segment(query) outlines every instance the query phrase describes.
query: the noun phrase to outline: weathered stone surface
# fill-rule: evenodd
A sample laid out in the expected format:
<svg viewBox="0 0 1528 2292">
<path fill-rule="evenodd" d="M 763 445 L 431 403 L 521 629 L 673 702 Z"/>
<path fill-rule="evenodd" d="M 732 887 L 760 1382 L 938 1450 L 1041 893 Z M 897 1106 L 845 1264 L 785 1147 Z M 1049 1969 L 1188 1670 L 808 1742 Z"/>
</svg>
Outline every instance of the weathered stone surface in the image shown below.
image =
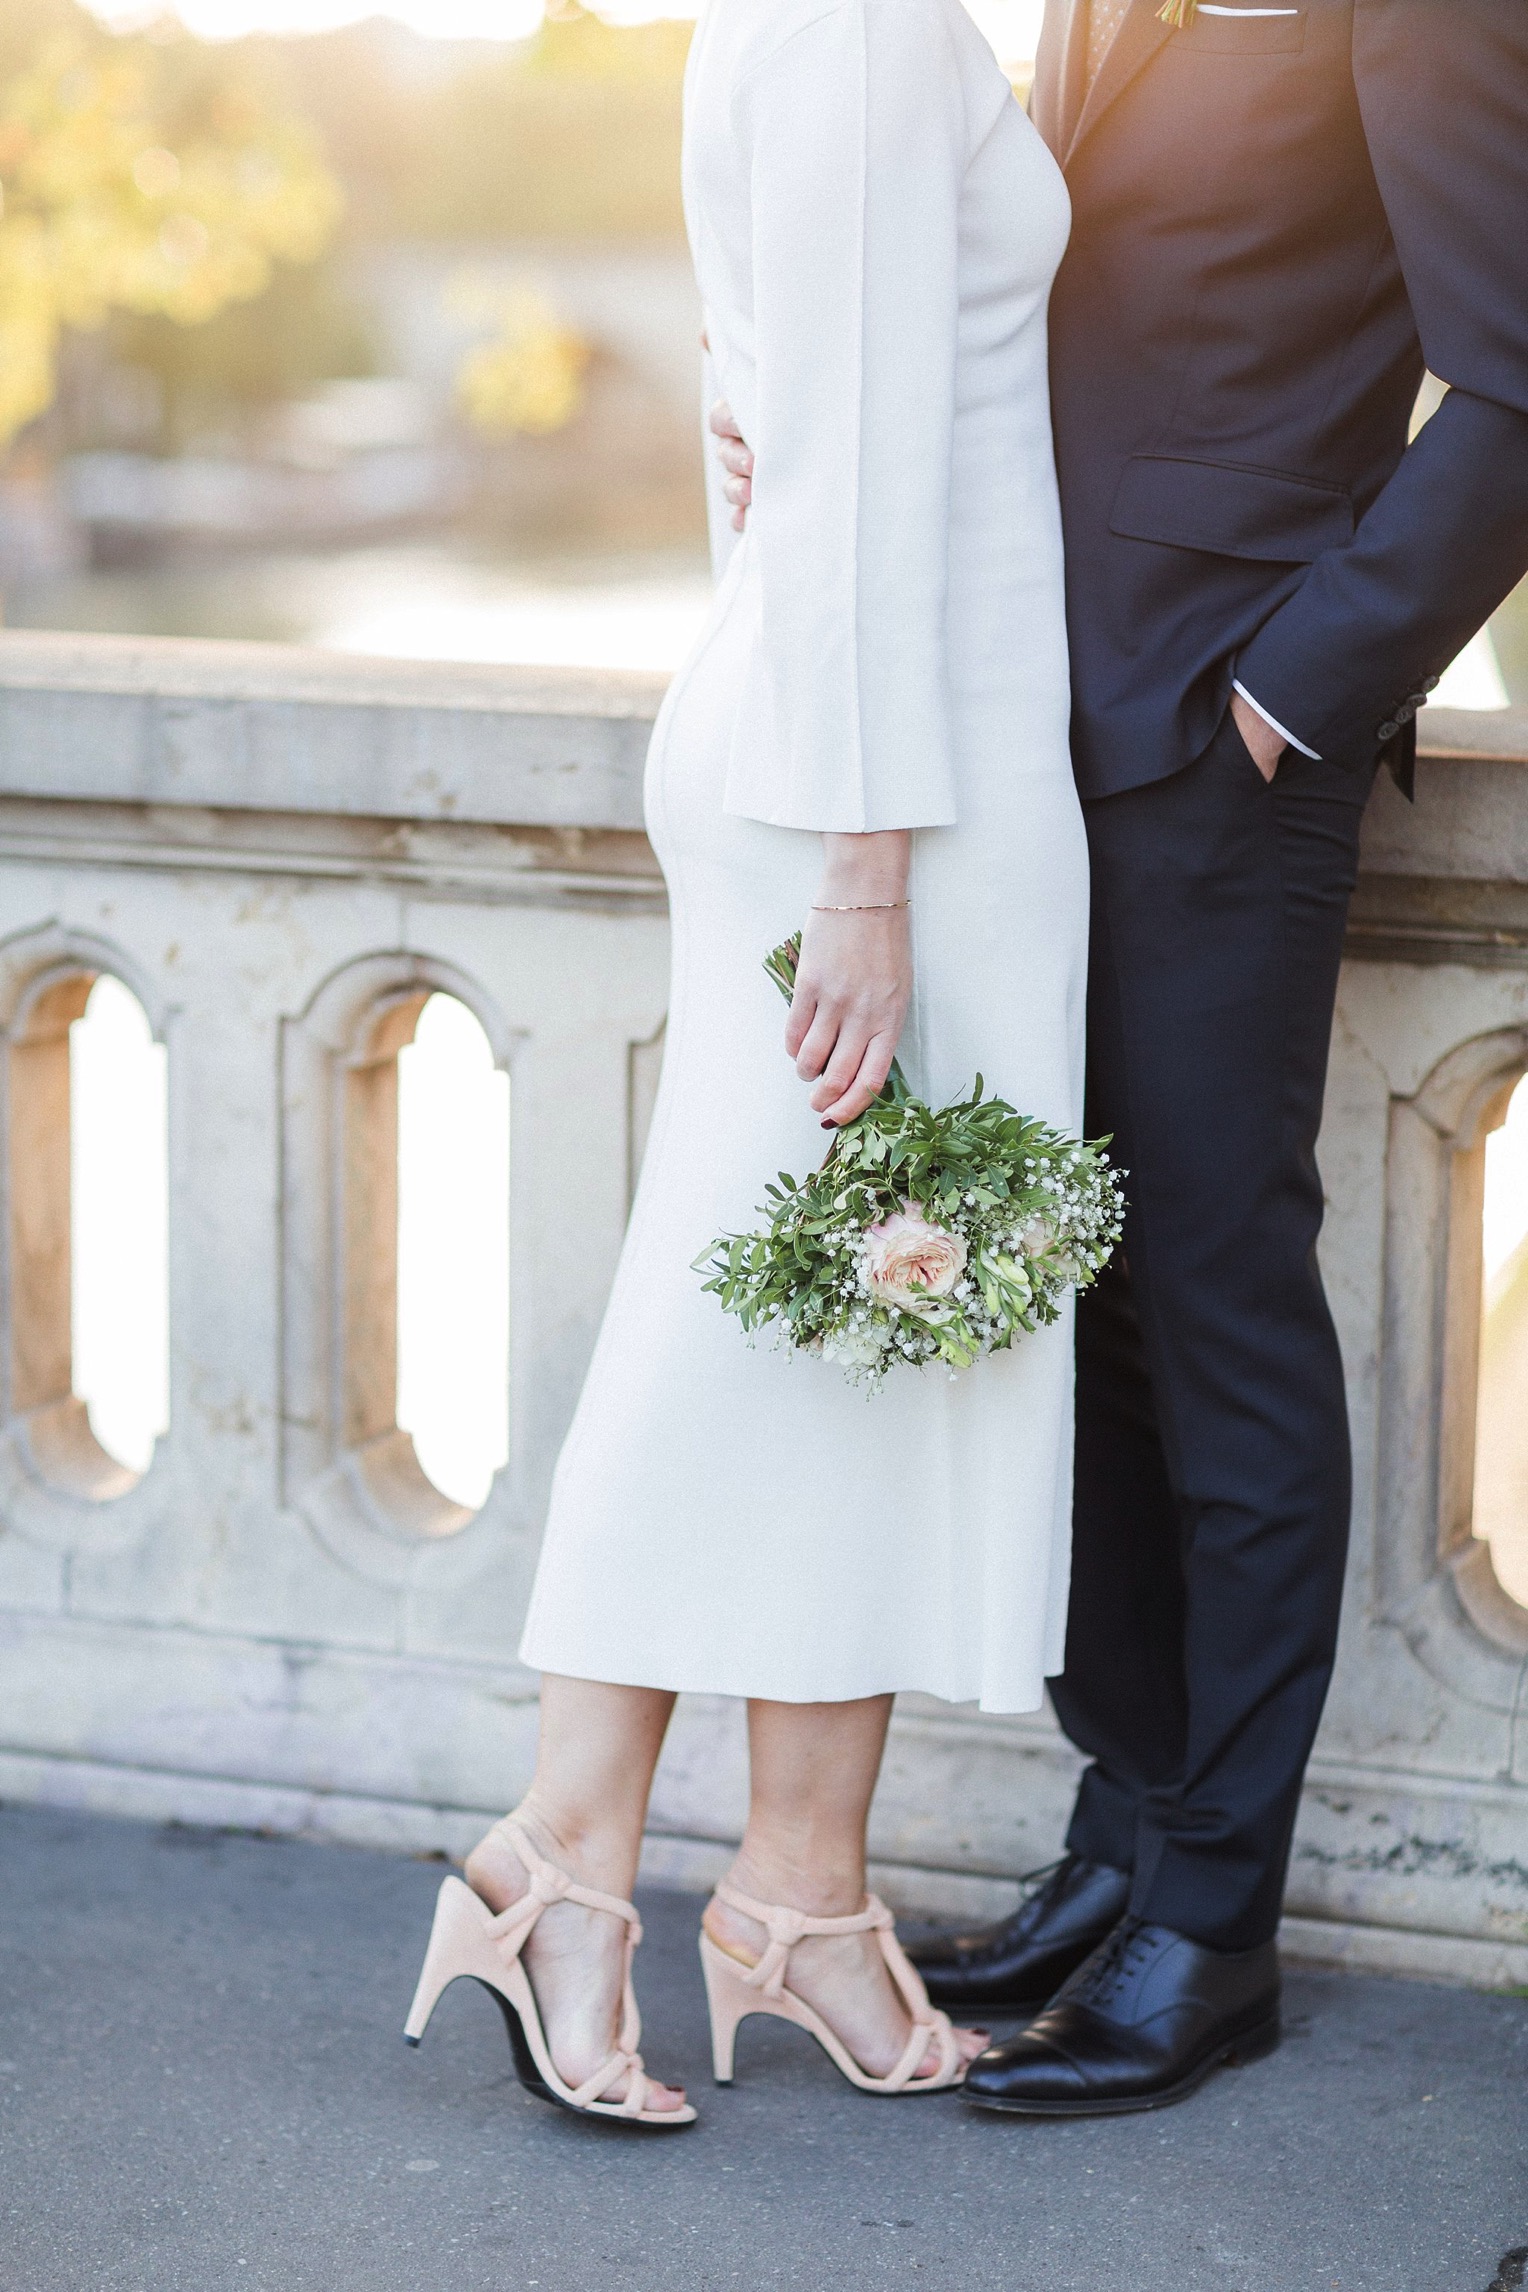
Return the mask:
<svg viewBox="0 0 1528 2292">
<path fill-rule="evenodd" d="M 0 793 L 61 799 L 358 815 L 392 819 L 640 830 L 641 777 L 647 739 L 666 680 L 648 673 L 375 662 L 281 646 L 26 632 L 0 639 Z"/>
<path fill-rule="evenodd" d="M 235 1821 L 393 1846 L 460 1848 L 521 1786 L 533 1751 L 535 1682 L 513 1659 L 549 1474 L 597 1325 L 641 1148 L 666 991 L 666 923 L 639 810 L 642 752 L 661 688 L 654 678 L 366 663 L 262 647 L 0 634 L 0 1025 L 7 1059 L 40 980 L 110 968 L 134 990 L 170 1052 L 172 1422 L 148 1473 L 124 1495 L 93 1503 L 48 1478 L 37 1423 L 13 1402 L 0 1434 L 0 1795 L 202 1822 Z M 1528 1066 L 1528 720 L 1430 719 L 1415 808 L 1383 784 L 1371 809 L 1321 1155 L 1332 1210 L 1323 1254 L 1348 1364 L 1358 1474 L 1343 1655 L 1296 1845 L 1290 1940 L 1308 1955 L 1488 1983 L 1528 1980 L 1528 1616 L 1501 1595 L 1459 1515 L 1456 1459 L 1469 1398 L 1450 1364 L 1462 1249 L 1459 1182 L 1503 1083 Z M 414 1534 L 345 1436 L 339 1354 L 336 1091 L 379 1007 L 441 986 L 469 1003 L 512 1076 L 513 1454 L 480 1514 L 454 1535 Z M 1009 1880 L 1056 1853 L 1076 1762 L 1048 1719 L 986 1720 L 908 1697 L 898 1714 L 874 1831 L 880 1884 L 904 1905 L 977 1912 L 1010 1900 Z M 650 1868 L 687 1884 L 711 1874 L 740 1821 L 746 1773 L 736 1709 L 683 1701 L 655 1794 Z M 7 1360 L 18 1306 L 8 1284 L 0 1297 Z"/>
</svg>

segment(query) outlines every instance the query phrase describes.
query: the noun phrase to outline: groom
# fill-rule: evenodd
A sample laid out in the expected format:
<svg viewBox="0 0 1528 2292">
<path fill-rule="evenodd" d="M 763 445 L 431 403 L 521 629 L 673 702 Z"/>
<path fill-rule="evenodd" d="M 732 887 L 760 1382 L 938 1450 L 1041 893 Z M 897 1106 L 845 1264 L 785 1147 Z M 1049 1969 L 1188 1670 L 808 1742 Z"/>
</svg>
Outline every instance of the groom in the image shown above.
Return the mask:
<svg viewBox="0 0 1528 2292">
<path fill-rule="evenodd" d="M 1324 1206 L 1314 1151 L 1359 821 L 1379 763 L 1410 791 L 1417 711 L 1442 670 L 1528 568 L 1528 0 L 1286 0 L 1280 5 L 1048 0 L 1032 115 L 1069 178 L 1075 230 L 1052 300 L 1052 374 L 1074 677 L 1073 749 L 1093 868 L 1088 1130 L 1113 1133 L 1131 1201 L 1121 1255 L 1079 1310 L 1075 1555 L 1065 1673 L 1052 1687 L 1064 1731 L 1089 1756 L 1060 1865 L 1006 1924 L 920 1954 L 932 1998 L 965 2012 L 1040 2013 L 974 2064 L 965 2091 L 979 2105 L 1034 2115 L 1156 2107 L 1278 2039 L 1277 1924 L 1301 1782 L 1333 1666 L 1351 1499 L 1342 1367 L 1314 1255 Z M 1451 389 L 1409 448 L 1408 421 L 1426 362 Z"/>
<path fill-rule="evenodd" d="M 1181 2098 L 1217 2065 L 1278 2042 L 1279 1975 L 1274 1941 L 1301 1783 L 1333 1665 L 1351 1499 L 1342 1366 L 1315 1259 L 1323 1199 L 1314 1157 L 1341 949 L 1364 806 L 1380 763 L 1410 791 L 1417 710 L 1442 670 L 1528 568 L 1528 0 L 1047 0 L 1032 114 L 1070 182 L 1075 230 L 1051 303 L 1055 431 L 1067 549 L 1076 764 L 1093 870 L 1088 1129 L 1113 1134 L 1131 1202 L 1121 1254 L 1079 1309 L 1075 1553 L 1066 1665 L 1053 1696 L 1064 1731 L 1089 1757 L 1061 1862 L 1005 1924 L 918 1953 L 932 1998 L 960 2014 L 1038 2016 L 977 2059 L 965 2090 L 978 2105 L 1039 2116 L 1139 2110 Z M 1451 389 L 1409 447 L 1408 423 L 1425 364 Z M 746 509 L 751 460 L 732 432 L 730 497 Z"/>
</svg>

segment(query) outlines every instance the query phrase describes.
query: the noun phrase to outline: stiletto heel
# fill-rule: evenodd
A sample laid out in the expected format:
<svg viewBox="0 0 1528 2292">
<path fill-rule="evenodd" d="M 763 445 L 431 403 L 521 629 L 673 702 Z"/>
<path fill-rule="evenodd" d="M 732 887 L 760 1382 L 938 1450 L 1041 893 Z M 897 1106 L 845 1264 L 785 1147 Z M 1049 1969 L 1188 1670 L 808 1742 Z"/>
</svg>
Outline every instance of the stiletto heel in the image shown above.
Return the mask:
<svg viewBox="0 0 1528 2292">
<path fill-rule="evenodd" d="M 718 1948 L 703 1932 L 701 1940 L 701 1958 L 708 2003 L 712 2048 L 714 2082 L 719 2086 L 731 2086 L 734 2077 L 736 2031 L 744 2016 L 758 2008 L 757 1994 L 745 1982 L 746 1969 Z"/>
<path fill-rule="evenodd" d="M 724 1951 L 703 1927 L 699 1944 L 710 2012 L 715 2082 L 732 2084 L 737 2026 L 750 2014 L 774 2015 L 812 2034 L 844 2076 L 862 2091 L 883 2095 L 945 2091 L 961 2084 L 967 2071 L 948 2015 L 930 2005 L 923 1982 L 896 1939 L 892 1913 L 872 1894 L 861 1913 L 835 1918 L 813 1917 L 785 1907 L 757 1902 L 723 1881 L 713 1896 L 765 1927 L 769 1946 L 752 1967 Z M 785 1985 L 794 1945 L 808 1936 L 850 1934 L 875 1931 L 884 1959 L 912 2019 L 912 2029 L 900 2060 L 889 2074 L 875 2078 L 864 2070 L 814 2008 Z M 937 2068 L 927 2076 L 916 2075 L 934 2040 L 940 2049 Z"/>
<path fill-rule="evenodd" d="M 418 2048 L 442 1992 L 465 1969 L 456 1962 L 463 1945 L 457 1936 L 466 1934 L 453 1896 L 458 1892 L 471 1893 L 458 1879 L 446 1878 L 438 1894 L 428 1946 L 403 2034 L 406 2044 Z"/>
<path fill-rule="evenodd" d="M 696 2112 L 689 2104 L 667 2111 L 646 2107 L 651 2084 L 639 2053 L 640 2023 L 631 1977 L 632 1960 L 641 1936 L 640 1917 L 631 1903 L 582 1886 L 537 1853 L 518 1826 L 508 1821 L 496 1826 L 526 1870 L 531 1885 L 524 1897 L 496 1916 L 470 1887 L 452 1875 L 442 1881 L 424 1962 L 404 2030 L 405 2041 L 417 2047 L 442 1992 L 457 1978 L 474 1978 L 493 1994 L 504 2015 L 518 2076 L 526 2089 L 572 2112 L 651 2129 L 675 2129 L 695 2122 Z M 524 1945 L 547 1906 L 566 1900 L 622 1918 L 626 1931 L 622 2024 L 617 2047 L 600 2067 L 577 2088 L 569 2087 L 555 2067 L 531 1984 L 520 1958 Z M 624 2074 L 627 2078 L 626 2096 L 617 2103 L 597 2098 Z"/>
</svg>

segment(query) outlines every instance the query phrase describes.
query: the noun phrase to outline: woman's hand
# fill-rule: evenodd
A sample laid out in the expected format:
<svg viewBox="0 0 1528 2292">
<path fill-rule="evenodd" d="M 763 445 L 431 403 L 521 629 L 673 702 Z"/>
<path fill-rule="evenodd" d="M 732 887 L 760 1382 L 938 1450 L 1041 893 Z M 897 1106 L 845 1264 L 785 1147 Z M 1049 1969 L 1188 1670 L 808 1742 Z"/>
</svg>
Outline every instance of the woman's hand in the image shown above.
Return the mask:
<svg viewBox="0 0 1528 2292">
<path fill-rule="evenodd" d="M 728 474 L 724 489 L 724 496 L 733 508 L 731 522 L 734 530 L 740 533 L 745 529 L 748 510 L 751 505 L 754 456 L 743 437 L 730 408 L 725 400 L 720 400 L 711 408 L 708 425 L 719 443 L 716 449 L 718 457 Z"/>
<path fill-rule="evenodd" d="M 786 1028 L 786 1047 L 802 1080 L 816 1083 L 809 1100 L 829 1129 L 853 1121 L 872 1103 L 887 1079 L 911 1000 L 912 969 L 907 908 L 889 903 L 905 901 L 911 837 L 905 830 L 875 834 L 824 836 L 826 867 L 818 901 L 805 923 L 795 991 Z"/>
</svg>

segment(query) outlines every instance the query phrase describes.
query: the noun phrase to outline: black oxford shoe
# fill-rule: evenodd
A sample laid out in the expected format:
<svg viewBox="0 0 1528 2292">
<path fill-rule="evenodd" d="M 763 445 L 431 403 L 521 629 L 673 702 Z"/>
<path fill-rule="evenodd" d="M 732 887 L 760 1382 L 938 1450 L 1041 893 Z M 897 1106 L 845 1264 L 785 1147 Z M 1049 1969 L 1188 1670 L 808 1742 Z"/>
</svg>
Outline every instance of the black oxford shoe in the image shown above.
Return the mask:
<svg viewBox="0 0 1528 2292">
<path fill-rule="evenodd" d="M 911 1949 L 909 1954 L 925 1982 L 932 2003 L 961 2015 L 985 2013 L 1029 2015 L 1038 2011 L 1105 1938 L 1125 1913 L 1131 1884 L 1128 1873 L 1071 1856 L 1035 1875 L 1034 1890 L 1007 1921 L 971 1934 L 942 1938 Z"/>
<path fill-rule="evenodd" d="M 963 2090 L 966 2098 L 984 2108 L 1026 2115 L 1061 2117 L 1121 2114 L 1161 2107 L 1186 2097 L 1219 2065 L 1249 2061 L 1276 2048 L 1280 2037 L 1280 1975 L 1274 1943 L 1236 1954 L 1210 1950 L 1167 1928 L 1127 1917 L 1064 1986 L 1045 2011 L 1022 2032 L 985 2050 L 971 2065 Z"/>
</svg>

